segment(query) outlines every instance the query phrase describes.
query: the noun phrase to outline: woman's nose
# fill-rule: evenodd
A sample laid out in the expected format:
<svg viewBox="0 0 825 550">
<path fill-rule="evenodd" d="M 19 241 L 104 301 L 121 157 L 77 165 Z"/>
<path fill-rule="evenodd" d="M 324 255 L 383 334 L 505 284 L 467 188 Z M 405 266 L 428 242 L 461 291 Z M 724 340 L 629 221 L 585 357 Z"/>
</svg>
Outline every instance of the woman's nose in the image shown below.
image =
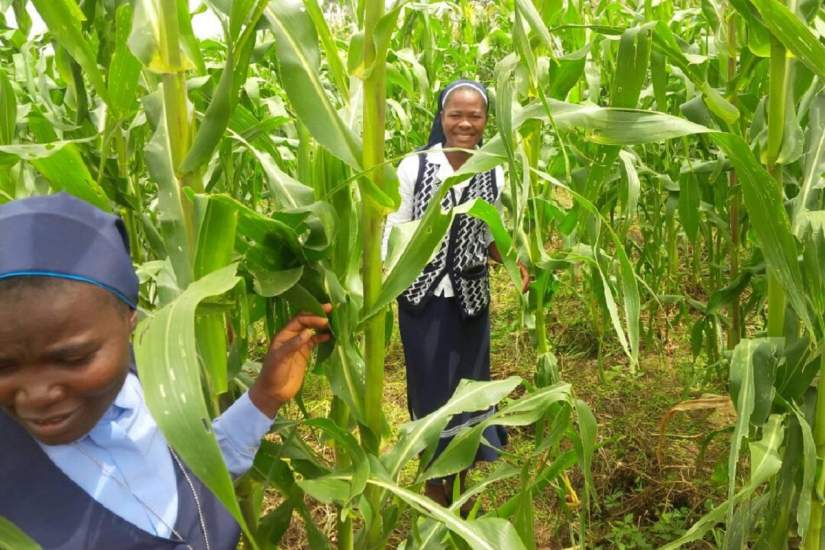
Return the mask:
<svg viewBox="0 0 825 550">
<path fill-rule="evenodd" d="M 38 413 L 48 409 L 66 396 L 66 392 L 64 384 L 52 375 L 43 373 L 38 376 L 28 376 L 22 380 L 15 394 L 15 407 L 18 414 L 25 415 L 25 413 Z"/>
</svg>

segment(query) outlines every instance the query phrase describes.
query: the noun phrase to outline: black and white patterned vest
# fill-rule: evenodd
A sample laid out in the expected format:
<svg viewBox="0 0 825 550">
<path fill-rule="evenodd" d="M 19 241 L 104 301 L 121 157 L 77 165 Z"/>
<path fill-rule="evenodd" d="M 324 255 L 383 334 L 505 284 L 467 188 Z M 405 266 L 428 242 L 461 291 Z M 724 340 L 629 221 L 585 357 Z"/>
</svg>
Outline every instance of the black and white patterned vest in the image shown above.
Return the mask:
<svg viewBox="0 0 825 550">
<path fill-rule="evenodd" d="M 490 302 L 487 261 L 488 257 L 486 224 L 477 218 L 464 214 L 457 214 L 436 255 L 406 291 L 399 298 L 400 305 L 413 310 L 422 309 L 432 297 L 437 286 L 444 275 L 449 276 L 453 291 L 464 317 L 473 317 L 485 310 Z M 494 169 L 487 172 L 476 174 L 459 195 L 452 189 L 443 198 L 441 206 L 446 210 L 479 197 L 492 205 L 496 202 L 499 193 Z M 419 169 L 413 196 L 413 219 L 420 219 L 442 182 L 438 178 L 439 165 L 428 161 L 424 152 L 419 157 Z"/>
</svg>

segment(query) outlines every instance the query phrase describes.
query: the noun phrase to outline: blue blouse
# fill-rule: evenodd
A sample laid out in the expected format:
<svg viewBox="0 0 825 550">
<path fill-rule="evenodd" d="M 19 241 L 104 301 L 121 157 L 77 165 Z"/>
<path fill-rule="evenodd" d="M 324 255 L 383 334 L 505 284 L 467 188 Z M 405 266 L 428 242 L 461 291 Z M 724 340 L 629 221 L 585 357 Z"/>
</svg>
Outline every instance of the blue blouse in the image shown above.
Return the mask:
<svg viewBox="0 0 825 550">
<path fill-rule="evenodd" d="M 147 532 L 163 537 L 169 537 L 177 519 L 178 501 L 176 477 L 172 460 L 166 441 L 145 403 L 141 386 L 136 376 L 130 373 L 112 405 L 89 434 L 70 444 L 52 446 L 39 444 L 56 466 L 93 498 L 112 512 Z M 229 471 L 235 476 L 243 475 L 251 466 L 261 440 L 269 430 L 273 421 L 259 410 L 246 393 L 213 422 L 213 430 Z"/>
</svg>

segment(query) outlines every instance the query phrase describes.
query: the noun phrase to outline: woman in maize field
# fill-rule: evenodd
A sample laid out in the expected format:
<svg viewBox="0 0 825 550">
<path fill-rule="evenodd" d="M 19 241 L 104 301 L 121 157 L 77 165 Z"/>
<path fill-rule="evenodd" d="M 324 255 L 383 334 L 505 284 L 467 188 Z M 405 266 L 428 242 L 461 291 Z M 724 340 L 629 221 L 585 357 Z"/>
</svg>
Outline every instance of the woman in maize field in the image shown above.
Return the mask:
<svg viewBox="0 0 825 550">
<path fill-rule="evenodd" d="M 399 329 L 405 353 L 408 405 L 412 419 L 420 418 L 441 407 L 450 399 L 461 379 L 490 380 L 490 346 L 488 257 L 500 262 L 501 257 L 483 221 L 460 213 L 455 218 L 448 234 L 434 258 L 399 299 Z M 440 95 L 428 142 L 417 154 L 405 158 L 398 167 L 401 207 L 388 217 L 387 235 L 392 226 L 421 218 L 440 185 L 468 160 L 472 150 L 481 144 L 488 117 L 488 96 L 484 86 L 472 80 L 457 80 L 444 88 Z M 497 167 L 456 185 L 444 196 L 441 207 L 448 209 L 478 198 L 501 207 L 500 198 L 503 181 L 503 169 Z M 491 409 L 456 415 L 442 432 L 433 459 L 440 454 L 459 431 L 482 421 L 493 413 Z M 483 434 L 489 445 L 481 445 L 476 455 L 476 461 L 493 461 L 506 440 L 506 433 L 502 427 L 489 427 Z M 443 505 L 450 503 L 454 476 L 444 479 L 428 480 L 425 489 L 426 495 Z M 519 263 L 525 292 L 529 283 L 529 276 L 523 264 Z M 466 471 L 459 476 L 462 492 Z"/>
<path fill-rule="evenodd" d="M 63 193 L 14 201 L 0 206 L 0 440 L 4 443 L 0 461 L 4 489 L 0 495 L 0 515 L 9 519 L 46 549 L 106 548 L 123 550 L 205 548 L 215 550 L 235 549 L 241 529 L 222 505 L 170 449 L 146 405 L 131 353 L 130 337 L 135 325 L 139 283 L 130 259 L 127 239 L 122 220 Z M 237 477 L 249 470 L 261 439 L 268 431 L 279 408 L 299 391 L 312 347 L 330 338 L 325 317 L 300 314 L 274 337 L 257 380 L 248 391 L 211 424 L 229 471 Z"/>
</svg>

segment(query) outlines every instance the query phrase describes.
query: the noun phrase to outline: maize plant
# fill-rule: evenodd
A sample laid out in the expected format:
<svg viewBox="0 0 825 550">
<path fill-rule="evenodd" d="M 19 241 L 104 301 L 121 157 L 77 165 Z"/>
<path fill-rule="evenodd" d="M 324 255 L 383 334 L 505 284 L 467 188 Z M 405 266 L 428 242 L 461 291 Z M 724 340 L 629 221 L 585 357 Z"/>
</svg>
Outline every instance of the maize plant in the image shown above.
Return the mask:
<svg viewBox="0 0 825 550">
<path fill-rule="evenodd" d="M 533 500 L 554 492 L 573 502 L 569 545 L 590 546 L 591 504 L 599 501 L 592 475 L 598 418 L 563 379 L 550 326 L 556 291 L 571 286 L 598 342 L 599 369 L 609 344 L 618 347 L 628 372 L 644 378 L 643 356 L 659 343 L 660 316 L 677 309 L 693 356 L 728 370 L 728 387 L 736 412 L 727 461 L 726 495 L 666 547 L 693 543 L 722 528 L 724 547 L 820 548 L 825 500 L 825 401 L 818 400 L 825 366 L 825 54 L 825 9 L 819 0 L 678 0 L 602 2 L 535 0 L 386 1 L 382 0 L 0 0 L 0 202 L 63 190 L 124 218 L 141 284 L 141 318 L 133 344 L 147 403 L 172 448 L 242 524 L 245 548 L 278 548 L 293 518 L 299 516 L 310 548 L 537 548 Z M 428 416 L 394 427 L 384 414 L 386 350 L 392 338 L 392 304 L 428 263 L 459 212 L 484 220 L 501 252 L 506 276 L 519 282 L 518 258 L 528 265 L 533 281 L 528 294 L 515 299 L 536 355 L 528 376 L 462 383 L 445 406 Z M 320 312 L 331 301 L 333 342 L 319 348 L 313 367 L 329 403 L 320 414 L 303 404 L 277 420 L 247 476 L 233 480 L 206 425 L 249 386 L 259 367 L 264 334 L 272 334 L 298 311 Z M 493 90 L 490 129 L 482 147 L 441 188 L 422 218 L 392 233 L 386 260 L 381 253 L 384 220 L 401 202 L 393 166 L 425 142 L 439 89 L 455 77 L 477 77 Z M 487 471 L 447 508 L 420 494 L 424 482 L 469 468 L 489 425 L 511 426 L 529 434 L 529 444 Z M 480 200 L 445 211 L 437 205 L 453 185 L 498 165 L 505 166 L 504 213 Z M 458 436 L 431 462 L 440 433 L 453 415 L 496 406 L 498 412 Z M 460 517 L 461 504 L 504 487 L 517 487 L 489 509 Z M 0 517 L 0 545 L 25 549 L 26 536 Z M 313 506 L 334 506 L 335 528 L 315 524 Z M 198 20 L 206 12 L 217 22 L 215 37 L 202 35 Z"/>
</svg>

